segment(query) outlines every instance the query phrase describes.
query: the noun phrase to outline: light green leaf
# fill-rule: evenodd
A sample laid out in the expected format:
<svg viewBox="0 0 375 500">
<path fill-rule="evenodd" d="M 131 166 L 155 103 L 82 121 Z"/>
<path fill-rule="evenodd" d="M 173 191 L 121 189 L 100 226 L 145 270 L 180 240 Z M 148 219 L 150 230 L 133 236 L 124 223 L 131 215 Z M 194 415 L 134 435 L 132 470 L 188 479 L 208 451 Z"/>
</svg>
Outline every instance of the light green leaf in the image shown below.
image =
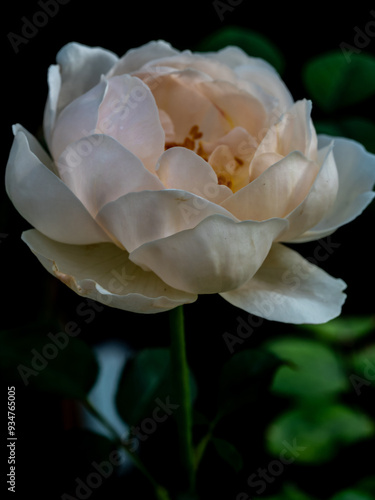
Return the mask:
<svg viewBox="0 0 375 500">
<path fill-rule="evenodd" d="M 374 331 L 375 327 L 375 321 L 373 316 L 364 315 L 362 316 L 348 316 L 336 318 L 324 324 L 306 325 L 300 327 L 311 331 L 324 341 L 328 341 L 340 344 L 344 344 L 348 342 L 351 342 L 364 337 Z"/>
</svg>

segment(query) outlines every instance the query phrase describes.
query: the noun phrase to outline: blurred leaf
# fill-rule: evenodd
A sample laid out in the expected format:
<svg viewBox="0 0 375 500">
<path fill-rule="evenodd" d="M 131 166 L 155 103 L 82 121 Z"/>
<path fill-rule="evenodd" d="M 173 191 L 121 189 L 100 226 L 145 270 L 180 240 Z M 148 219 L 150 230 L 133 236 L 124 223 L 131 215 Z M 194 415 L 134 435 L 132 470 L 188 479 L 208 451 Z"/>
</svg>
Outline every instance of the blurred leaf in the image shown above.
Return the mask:
<svg viewBox="0 0 375 500">
<path fill-rule="evenodd" d="M 276 374 L 272 388 L 278 393 L 289 396 L 298 397 L 307 397 L 316 396 L 343 391 L 348 388 L 348 381 L 340 362 L 335 354 L 332 350 L 316 341 L 296 338 L 283 338 L 274 340 L 267 344 L 267 348 L 277 356 L 290 364 L 283 365 Z"/>
<path fill-rule="evenodd" d="M 370 345 L 365 348 L 359 351 L 352 354 L 351 363 L 354 371 L 368 381 L 375 385 L 375 345 Z"/>
<path fill-rule="evenodd" d="M 173 374 L 171 371 L 170 352 L 167 348 L 143 349 L 134 357 L 126 363 L 120 379 L 116 397 L 116 404 L 121 418 L 129 425 L 134 425 L 140 422 L 144 418 L 152 416 L 152 412 L 157 405 L 155 399 L 160 399 L 164 402 L 168 397 L 172 404 L 179 404 L 173 398 L 172 380 Z M 195 399 L 197 390 L 195 381 L 191 373 L 190 380 L 191 397 L 192 401 Z"/>
<path fill-rule="evenodd" d="M 211 441 L 215 448 L 219 456 L 231 466 L 237 473 L 241 470 L 243 466 L 243 462 L 242 458 L 240 454 L 237 450 L 234 445 L 223 439 L 215 437 L 212 437 Z"/>
<path fill-rule="evenodd" d="M 48 327 L 42 325 L 31 327 L 26 331 L 6 331 L 0 332 L 0 370 L 4 376 L 20 385 L 24 385 L 36 390 L 56 394 L 68 398 L 84 400 L 96 381 L 98 370 L 97 360 L 91 348 L 85 343 L 79 339 L 68 335 L 64 332 L 59 332 L 55 334 L 50 332 L 46 335 L 41 335 L 40 331 L 45 331 Z"/>
<path fill-rule="evenodd" d="M 294 484 L 287 483 L 283 485 L 282 491 L 279 495 L 275 496 L 262 498 L 264 499 L 262 500 L 313 500 L 313 498 L 312 497 L 307 495 L 294 485 Z"/>
<path fill-rule="evenodd" d="M 350 117 L 352 118 L 341 119 L 338 121 L 314 121 L 315 127 L 318 133 L 330 135 L 338 137 L 344 137 L 355 140 L 362 144 L 370 153 L 375 153 L 375 123 L 368 119 L 360 117 Z"/>
<path fill-rule="evenodd" d="M 335 455 L 340 445 L 352 443 L 370 437 L 374 432 L 374 424 L 366 415 L 341 404 L 334 404 L 318 400 L 307 405 L 286 412 L 274 421 L 267 431 L 267 447 L 272 454 L 277 455 L 294 443 L 300 447 L 299 452 L 294 454 L 296 461 L 302 463 L 319 463 L 327 461 Z"/>
<path fill-rule="evenodd" d="M 285 65 L 284 58 L 280 50 L 271 41 L 261 34 L 251 30 L 236 26 L 228 26 L 218 30 L 201 41 L 196 49 L 203 52 L 216 51 L 231 45 L 237 46 L 244 50 L 250 57 L 258 57 L 266 60 L 281 74 Z"/>
<path fill-rule="evenodd" d="M 262 391 L 269 387 L 276 372 L 282 363 L 277 356 L 265 350 L 245 350 L 235 354 L 224 364 L 219 381 L 219 411 L 223 414 L 238 410 L 244 405 L 256 401 Z"/>
<path fill-rule="evenodd" d="M 375 93 L 375 57 L 365 53 L 357 54 L 353 54 L 351 61 L 347 61 L 344 55 L 341 51 L 335 51 L 318 56 L 305 65 L 302 76 L 305 85 L 314 103 L 320 106 L 324 111 L 330 111 L 348 106 L 363 101 Z"/>
<path fill-rule="evenodd" d="M 329 341 L 337 343 L 342 343 L 351 342 L 363 337 L 374 331 L 375 327 L 375 321 L 373 316 L 346 316 L 334 319 L 324 324 L 306 325 L 300 326 L 302 328 L 310 330 L 316 334 L 325 341 Z"/>
<path fill-rule="evenodd" d="M 330 500 L 373 500 L 373 497 L 365 493 L 353 489 L 350 489 L 340 492 L 333 496 Z"/>
</svg>

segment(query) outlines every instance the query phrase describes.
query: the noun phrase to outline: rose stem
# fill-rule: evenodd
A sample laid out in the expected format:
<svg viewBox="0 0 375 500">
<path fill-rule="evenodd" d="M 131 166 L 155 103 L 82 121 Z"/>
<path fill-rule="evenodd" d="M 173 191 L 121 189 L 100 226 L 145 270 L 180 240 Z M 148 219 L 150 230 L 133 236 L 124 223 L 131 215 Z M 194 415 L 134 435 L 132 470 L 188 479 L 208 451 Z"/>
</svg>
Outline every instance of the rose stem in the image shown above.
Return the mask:
<svg viewBox="0 0 375 500">
<path fill-rule="evenodd" d="M 171 354 L 172 382 L 177 400 L 180 405 L 175 414 L 177 425 L 180 455 L 183 468 L 186 475 L 187 483 L 190 491 L 192 492 L 195 486 L 194 455 L 192 439 L 192 413 L 190 392 L 189 371 L 186 354 L 183 306 L 181 305 L 169 311 L 169 316 L 171 343 Z"/>
</svg>

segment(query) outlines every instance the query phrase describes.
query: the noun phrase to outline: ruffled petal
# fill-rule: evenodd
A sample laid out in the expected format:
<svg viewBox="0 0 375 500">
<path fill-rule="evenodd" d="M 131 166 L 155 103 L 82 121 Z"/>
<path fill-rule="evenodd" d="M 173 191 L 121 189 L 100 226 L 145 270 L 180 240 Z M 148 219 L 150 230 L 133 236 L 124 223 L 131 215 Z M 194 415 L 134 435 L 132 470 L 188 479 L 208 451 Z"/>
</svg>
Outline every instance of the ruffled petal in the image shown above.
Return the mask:
<svg viewBox="0 0 375 500">
<path fill-rule="evenodd" d="M 81 201 L 94 218 L 104 205 L 130 192 L 136 192 L 146 190 L 160 190 L 164 188 L 158 177 L 150 173 L 136 156 L 111 137 L 104 135 L 92 135 L 69 145 L 67 155 L 75 154 L 76 161 L 75 165 L 67 165 L 64 169 L 65 156 L 64 151 L 58 163 L 62 180 Z"/>
<path fill-rule="evenodd" d="M 169 189 L 177 189 L 187 191 L 209 200 L 214 203 L 220 203 L 229 196 L 232 195 L 232 191 L 226 186 L 218 184 L 218 179 L 215 173 L 209 164 L 199 156 L 192 151 L 182 147 L 174 147 L 164 152 L 159 161 L 157 167 L 157 174 L 165 187 Z"/>
<path fill-rule="evenodd" d="M 335 279 L 318 267 L 310 263 L 296 252 L 280 244 L 275 244 L 261 267 L 254 277 L 238 289 L 223 293 L 222 297 L 233 305 L 251 313 L 269 320 L 297 324 L 306 323 L 315 324 L 324 323 L 338 316 L 346 297 L 343 291 L 347 285 L 340 279 Z"/>
<path fill-rule="evenodd" d="M 263 222 L 246 221 L 238 222 L 221 215 L 213 215 L 206 218 L 195 227 L 156 241 L 152 241 L 143 245 L 130 253 L 129 258 L 138 265 L 146 270 L 152 270 L 164 281 L 176 288 L 192 293 L 200 294 L 217 293 L 233 289 L 238 287 L 253 276 L 264 260 L 275 238 L 286 226 L 287 222 L 280 219 L 274 219 Z"/>
<path fill-rule="evenodd" d="M 165 140 L 165 134 L 159 116 L 159 112 L 152 94 L 148 87 L 138 78 L 126 75 L 112 77 L 108 80 L 106 92 L 98 111 L 98 121 L 96 127 L 97 132 L 109 135 L 117 140 L 126 148 L 140 158 L 147 169 L 154 173 L 157 160 L 164 150 Z"/>
<path fill-rule="evenodd" d="M 375 195 L 373 191 L 375 180 L 375 155 L 368 153 L 362 145 L 355 141 L 343 138 L 337 138 L 321 135 L 319 138 L 319 147 L 323 148 L 333 141 L 333 153 L 338 175 L 338 192 L 334 203 L 330 210 L 328 210 L 318 224 L 294 240 L 299 242 L 315 240 L 331 234 L 339 227 L 350 222 L 360 215 L 363 211 L 371 202 Z"/>
<path fill-rule="evenodd" d="M 56 242 L 52 240 L 35 230 L 30 230 L 23 233 L 22 238 L 48 272 L 55 276 L 79 295 L 93 299 L 108 306 L 138 313 L 154 313 L 166 311 L 179 305 L 194 302 L 198 296 L 174 289 L 163 282 L 153 272 L 145 272 L 130 261 L 127 252 L 110 243 L 104 243 L 93 245 L 70 245 Z"/>
<path fill-rule="evenodd" d="M 27 135 L 20 129 L 15 128 L 15 136 L 6 169 L 6 187 L 8 195 L 18 211 L 31 225 L 50 238 L 62 242 L 76 244 L 86 244 L 106 241 L 110 240 L 87 211 L 80 201 L 56 175 L 42 163 L 41 159 L 37 156 L 40 151 L 40 146 L 32 149 L 36 144 L 36 140 L 28 141 L 29 134 Z"/>
<path fill-rule="evenodd" d="M 118 60 L 118 56 L 112 52 L 100 47 L 91 47 L 75 42 L 71 42 L 64 46 L 58 53 L 56 59 L 61 71 L 61 88 L 58 101 L 57 111 L 58 113 L 71 102 L 88 91 L 93 87 L 98 84 L 102 75 L 107 73 Z"/>
<path fill-rule="evenodd" d="M 113 238 L 122 244 L 129 253 L 146 242 L 168 237 L 173 234 L 194 227 L 205 218 L 214 214 L 221 214 L 234 220 L 238 220 L 222 207 L 194 194 L 185 191 L 173 189 L 166 189 L 162 191 L 144 191 L 137 193 L 130 193 L 104 206 L 97 216 L 99 223 L 109 231 Z"/>
</svg>

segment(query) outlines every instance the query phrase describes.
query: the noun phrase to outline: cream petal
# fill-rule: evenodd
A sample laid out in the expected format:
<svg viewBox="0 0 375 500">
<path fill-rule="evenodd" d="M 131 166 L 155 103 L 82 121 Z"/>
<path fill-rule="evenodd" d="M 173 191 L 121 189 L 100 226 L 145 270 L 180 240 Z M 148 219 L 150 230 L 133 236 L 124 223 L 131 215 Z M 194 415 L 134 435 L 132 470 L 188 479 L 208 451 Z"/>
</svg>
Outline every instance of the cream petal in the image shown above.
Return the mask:
<svg viewBox="0 0 375 500">
<path fill-rule="evenodd" d="M 132 73 L 138 70 L 147 63 L 152 61 L 180 53 L 168 43 L 162 40 L 157 41 L 152 41 L 137 48 L 130 49 L 113 67 L 107 75 L 109 77 Z"/>
<path fill-rule="evenodd" d="M 159 118 L 159 112 L 152 94 L 148 87 L 139 78 L 126 75 L 109 78 L 105 95 L 99 109 L 96 129 L 97 133 L 103 133 L 111 136 L 118 140 L 123 146 L 140 158 L 147 169 L 154 173 L 157 160 L 164 150 L 165 140 L 165 134 Z"/>
<path fill-rule="evenodd" d="M 302 202 L 307 195 L 318 172 L 318 165 L 304 157 L 301 153 L 295 151 L 271 166 L 252 182 L 238 191 L 232 196 L 224 201 L 221 205 L 229 211 L 236 217 L 241 220 L 264 220 L 273 217 L 284 218 Z"/>
<path fill-rule="evenodd" d="M 137 193 L 130 193 L 104 206 L 97 216 L 98 222 L 109 231 L 116 240 L 120 242 L 129 252 L 147 242 L 167 237 L 180 231 L 194 227 L 205 218 L 213 214 L 221 214 L 237 221 L 227 210 L 205 199 L 185 191 L 173 189 L 167 189 L 162 191 L 145 191 Z"/>
<path fill-rule="evenodd" d="M 332 233 L 339 227 L 350 222 L 360 215 L 363 211 L 371 202 L 375 195 L 373 191 L 375 180 L 375 155 L 368 153 L 362 145 L 355 141 L 343 138 L 337 138 L 321 135 L 319 138 L 319 147 L 324 148 L 333 140 L 333 153 L 338 175 L 338 191 L 336 199 L 330 210 L 326 211 L 325 215 L 318 224 L 300 236 L 296 241 L 302 242 L 319 239 Z"/>
<path fill-rule="evenodd" d="M 269 320 L 281 322 L 299 324 L 304 323 L 315 324 L 324 323 L 338 316 L 346 297 L 343 291 L 347 285 L 340 279 L 335 279 L 318 267 L 310 263 L 296 252 L 280 244 L 274 244 L 268 256 L 259 270 L 252 279 L 236 290 L 229 291 L 221 294 L 222 297 L 233 305 L 251 313 Z"/>
<path fill-rule="evenodd" d="M 107 89 L 107 84 L 103 79 L 100 83 L 86 93 L 80 96 L 63 109 L 56 121 L 55 127 L 52 134 L 51 149 L 52 156 L 58 161 L 63 151 L 67 148 L 69 144 L 78 140 L 95 132 L 96 125 L 98 120 L 98 112 L 99 108 Z"/>
<path fill-rule="evenodd" d="M 224 185 L 219 185 L 217 176 L 209 164 L 199 156 L 192 151 L 182 147 L 173 147 L 164 152 L 160 158 L 156 170 L 159 177 L 164 186 L 169 189 L 177 189 L 187 191 L 215 203 L 219 204 L 232 194 L 232 191 Z"/>
<path fill-rule="evenodd" d="M 48 272 L 55 276 L 81 296 L 87 297 L 109 306 L 137 313 L 154 313 L 166 311 L 179 305 L 194 302 L 197 298 L 196 296 L 173 288 L 163 282 L 153 273 L 144 271 L 129 260 L 127 252 L 110 243 L 104 243 L 92 245 L 70 245 L 56 242 L 52 240 L 35 230 L 30 230 L 23 233 L 22 238 Z"/>
<path fill-rule="evenodd" d="M 156 241 L 152 241 L 143 245 L 130 253 L 129 258 L 138 265 L 145 269 L 154 271 L 161 279 L 176 288 L 192 293 L 203 294 L 223 292 L 238 287 L 253 276 L 264 260 L 274 240 L 288 223 L 279 219 L 274 219 L 263 222 L 246 221 L 242 222 L 237 222 L 224 216 L 215 214 L 206 218 L 195 227 Z"/>
<path fill-rule="evenodd" d="M 58 102 L 61 86 L 61 80 L 60 69 L 58 65 L 51 65 L 48 70 L 48 79 L 47 77 L 49 91 L 44 111 L 43 123 L 43 127 L 45 139 L 49 148 L 51 149 L 52 131 L 54 127 L 56 119 L 57 112 Z"/>
<path fill-rule="evenodd" d="M 150 173 L 136 156 L 110 136 L 96 134 L 89 136 L 69 145 L 67 155 L 75 153 L 76 163 L 72 166 L 68 166 L 63 152 L 59 162 L 59 170 L 63 181 L 81 201 L 94 218 L 104 205 L 130 192 L 136 192 L 144 190 L 160 190 L 164 188 L 158 177 Z"/>
<path fill-rule="evenodd" d="M 58 53 L 56 59 L 61 71 L 61 88 L 58 103 L 57 112 L 59 112 L 71 102 L 78 97 L 82 95 L 98 84 L 102 75 L 107 73 L 118 60 L 118 56 L 112 52 L 100 47 L 91 47 L 75 42 L 71 42 L 64 46 Z"/>
<path fill-rule="evenodd" d="M 30 224 L 49 237 L 61 242 L 76 244 L 84 244 L 102 242 L 109 239 L 90 215 L 82 204 L 62 181 L 50 170 L 43 164 L 37 156 L 39 148 L 35 151 L 31 149 L 37 140 L 28 143 L 28 136 L 19 128 L 16 132 L 6 169 L 6 189 L 9 197 L 18 211 Z"/>
<path fill-rule="evenodd" d="M 318 159 L 321 164 L 319 172 L 308 194 L 298 206 L 288 215 L 287 219 L 290 224 L 288 228 L 279 238 L 280 241 L 289 242 L 298 240 L 298 237 L 317 224 L 331 209 L 336 199 L 338 188 L 338 174 L 332 150 L 332 144 L 318 151 Z"/>
<path fill-rule="evenodd" d="M 215 107 L 217 107 L 231 126 L 231 128 L 237 127 L 241 127 L 248 131 L 251 135 L 256 136 L 265 125 L 267 117 L 263 105 L 254 97 L 247 92 L 241 90 L 230 82 L 217 80 L 218 81 L 205 81 L 198 84 L 197 86 L 204 96 L 212 102 Z"/>
</svg>

